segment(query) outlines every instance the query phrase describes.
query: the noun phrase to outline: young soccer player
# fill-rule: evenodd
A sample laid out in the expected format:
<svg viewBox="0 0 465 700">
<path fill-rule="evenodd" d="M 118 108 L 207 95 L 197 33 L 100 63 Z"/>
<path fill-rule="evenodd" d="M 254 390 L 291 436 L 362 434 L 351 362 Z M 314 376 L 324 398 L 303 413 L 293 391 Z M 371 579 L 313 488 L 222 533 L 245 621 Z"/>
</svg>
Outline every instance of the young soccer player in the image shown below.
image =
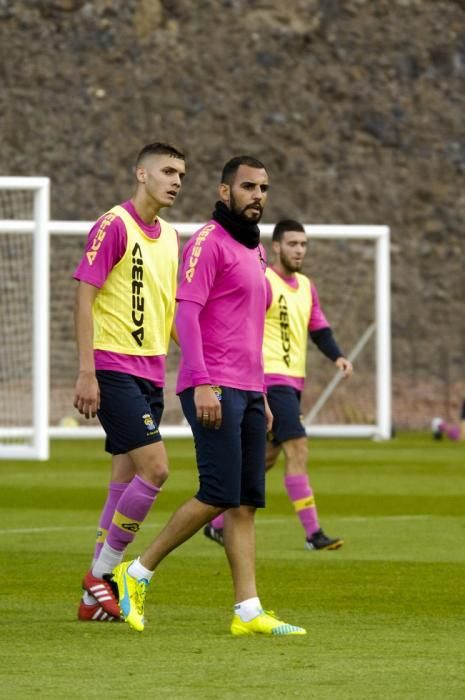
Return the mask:
<svg viewBox="0 0 465 700">
<path fill-rule="evenodd" d="M 298 221 L 282 220 L 276 226 L 272 236 L 273 264 L 266 269 L 267 293 L 264 344 L 265 376 L 268 400 L 273 416 L 272 438 L 267 445 L 267 470 L 272 468 L 283 449 L 285 460 L 284 485 L 305 533 L 305 548 L 312 550 L 333 550 L 342 546 L 344 540 L 327 536 L 320 527 L 314 496 L 307 471 L 308 450 L 306 433 L 301 421 L 300 401 L 305 379 L 308 333 L 321 352 L 331 359 L 347 378 L 352 374 L 352 365 L 343 355 L 334 338 L 328 322 L 321 308 L 315 284 L 300 272 L 307 250 L 307 238 L 304 227 Z M 224 516 L 220 515 L 204 528 L 204 535 L 222 545 L 224 538 Z"/>
<path fill-rule="evenodd" d="M 138 155 L 135 167 L 136 188 L 133 197 L 104 214 L 91 229 L 84 255 L 74 275 L 79 282 L 76 299 L 75 320 L 79 359 L 79 372 L 75 389 L 74 406 L 87 418 L 98 416 L 106 434 L 106 449 L 112 456 L 111 477 L 106 501 L 100 519 L 92 566 L 83 579 L 84 594 L 78 609 L 78 619 L 86 621 L 109 621 L 121 618 L 118 603 L 108 575 L 122 559 L 126 547 L 134 538 L 168 476 L 168 460 L 159 429 L 163 408 L 163 388 L 165 376 L 165 360 L 174 316 L 179 247 L 176 229 L 158 216 L 162 207 L 171 207 L 177 198 L 185 172 L 185 156 L 170 144 L 155 142 L 145 146 Z"/>
<path fill-rule="evenodd" d="M 187 244 L 184 250 L 181 282 L 177 293 L 178 307 L 176 322 L 182 354 L 177 387 L 183 410 L 194 435 L 200 486 L 198 492 L 175 512 L 166 526 L 137 560 L 118 565 L 113 574 L 118 587 L 122 614 L 131 627 L 140 631 L 144 628 L 144 603 L 147 586 L 159 564 L 170 552 L 192 536 L 214 516 L 226 509 L 227 528 L 225 546 L 232 576 L 235 598 L 234 613 L 230 629 L 233 635 L 305 635 L 303 628 L 287 624 L 264 612 L 257 592 L 255 572 L 255 510 L 264 506 L 266 429 L 271 419 L 263 394 L 264 382 L 262 350 L 266 295 L 264 264 L 258 226 L 267 197 L 268 176 L 262 162 L 248 156 L 239 156 L 228 162 L 223 170 L 217 203 L 212 218 Z"/>
</svg>

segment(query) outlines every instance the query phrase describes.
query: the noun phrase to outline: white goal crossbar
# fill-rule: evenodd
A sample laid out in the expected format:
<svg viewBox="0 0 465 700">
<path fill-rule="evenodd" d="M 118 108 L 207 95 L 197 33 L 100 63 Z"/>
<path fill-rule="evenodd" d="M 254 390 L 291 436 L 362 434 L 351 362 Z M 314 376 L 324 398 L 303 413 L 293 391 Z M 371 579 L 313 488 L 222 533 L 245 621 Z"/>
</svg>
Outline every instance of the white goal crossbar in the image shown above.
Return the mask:
<svg viewBox="0 0 465 700">
<path fill-rule="evenodd" d="M 13 187 L 12 182 L 16 180 L 15 187 L 23 186 L 35 191 L 34 209 L 36 221 L 24 220 L 0 220 L 0 233 L 34 234 L 34 418 L 32 428 L 0 428 L 0 439 L 32 437 L 32 447 L 16 445 L 0 445 L 0 458 L 7 456 L 20 458 L 30 456 L 40 459 L 48 459 L 48 438 L 87 438 L 100 437 L 104 434 L 100 427 L 83 427 L 49 426 L 48 416 L 49 376 L 48 360 L 49 288 L 49 234 L 87 234 L 94 221 L 50 221 L 48 214 L 49 183 L 47 178 L 0 178 L 0 188 Z M 375 244 L 375 321 L 347 356 L 354 358 L 367 340 L 374 332 L 376 339 L 375 357 L 376 361 L 376 421 L 372 424 L 313 425 L 312 423 L 325 400 L 340 380 L 340 372 L 336 374 L 314 407 L 305 418 L 306 429 L 308 436 L 327 437 L 356 437 L 386 439 L 391 438 L 391 342 L 390 319 L 390 229 L 385 226 L 306 225 L 305 230 L 311 239 L 359 239 L 372 240 Z M 183 437 L 192 435 L 187 425 L 163 425 L 163 435 L 167 437 Z M 181 236 L 189 236 L 201 227 L 201 223 L 174 223 L 175 227 Z M 262 238 L 270 238 L 274 227 L 268 224 L 260 226 Z"/>
</svg>

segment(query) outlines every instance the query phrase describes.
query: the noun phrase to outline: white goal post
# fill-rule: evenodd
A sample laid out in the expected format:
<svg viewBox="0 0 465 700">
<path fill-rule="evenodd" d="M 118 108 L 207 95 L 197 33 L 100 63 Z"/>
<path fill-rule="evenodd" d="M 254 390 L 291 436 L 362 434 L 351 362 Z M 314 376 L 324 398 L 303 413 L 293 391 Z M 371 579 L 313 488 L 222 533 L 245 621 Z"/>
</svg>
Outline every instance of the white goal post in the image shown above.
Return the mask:
<svg viewBox="0 0 465 700">
<path fill-rule="evenodd" d="M 355 424 L 313 425 L 314 420 L 328 398 L 342 379 L 342 373 L 337 371 L 304 419 L 307 436 L 324 437 L 369 437 L 382 440 L 390 439 L 392 435 L 391 398 L 391 320 L 390 299 L 391 295 L 390 266 L 390 229 L 386 226 L 352 225 L 305 225 L 306 232 L 310 240 L 320 239 L 331 240 L 353 239 L 373 241 L 375 245 L 374 266 L 375 287 L 374 292 L 374 319 L 347 355 L 349 360 L 354 361 L 369 339 L 374 333 L 376 339 L 375 360 L 375 371 L 376 421 L 372 424 Z M 260 226 L 262 238 L 271 237 L 274 227 L 270 225 Z"/>
<path fill-rule="evenodd" d="M 32 267 L 24 272 L 32 277 L 32 326 L 30 334 L 30 340 L 32 347 L 32 367 L 31 388 L 28 398 L 32 400 L 32 425 L 21 435 L 17 435 L 15 430 L 6 429 L 6 435 L 2 435 L 2 428 L 0 424 L 0 438 L 5 437 L 18 438 L 26 437 L 28 441 L 22 444 L 13 442 L 0 444 L 0 458 L 9 459 L 33 459 L 46 460 L 49 456 L 49 275 L 49 217 L 50 183 L 48 178 L 40 177 L 0 177 L 0 190 L 31 191 L 33 195 L 33 220 L 25 223 L 14 220 L 0 220 L 0 233 L 13 234 L 30 233 L 33 237 Z M 2 318 L 2 335 L 4 340 L 7 332 L 6 320 Z M 2 355 L 6 348 L 1 348 Z M 0 385 L 0 392 L 4 389 Z"/>
<path fill-rule="evenodd" d="M 34 220 L 0 220 L 0 239 L 2 233 L 34 235 L 34 272 L 33 332 L 34 386 L 33 419 L 31 426 L 20 425 L 5 427 L 0 422 L 0 458 L 27 458 L 48 459 L 48 438 L 84 438 L 103 437 L 103 432 L 99 425 L 73 425 L 72 391 L 69 395 L 70 414 L 57 424 L 49 425 L 49 264 L 49 233 L 53 244 L 54 236 L 78 237 L 79 247 L 82 252 L 86 236 L 94 221 L 50 221 L 48 217 L 49 184 L 47 178 L 0 178 L 0 188 L 27 187 L 35 191 L 34 208 Z M 339 371 L 335 373 L 304 418 L 308 436 L 329 437 L 355 437 L 385 439 L 391 438 L 391 342 L 390 319 L 390 230 L 385 226 L 305 225 L 309 240 L 339 241 L 371 241 L 375 251 L 369 261 L 373 268 L 373 289 L 369 297 L 373 307 L 373 319 L 350 349 L 344 346 L 349 359 L 354 360 L 370 339 L 374 337 L 374 420 L 364 423 L 355 420 L 347 423 L 320 424 L 313 422 L 342 377 Z M 176 424 L 163 421 L 163 437 L 183 437 L 192 435 L 186 422 Z M 200 223 L 174 223 L 181 237 L 187 237 L 200 228 Z M 271 238 L 273 225 L 265 224 L 260 226 L 263 241 Z M 28 445 L 10 444 L 6 441 L 19 440 L 30 440 Z M 73 315 L 70 307 L 67 314 Z M 69 276 L 69 287 L 73 283 Z"/>
</svg>

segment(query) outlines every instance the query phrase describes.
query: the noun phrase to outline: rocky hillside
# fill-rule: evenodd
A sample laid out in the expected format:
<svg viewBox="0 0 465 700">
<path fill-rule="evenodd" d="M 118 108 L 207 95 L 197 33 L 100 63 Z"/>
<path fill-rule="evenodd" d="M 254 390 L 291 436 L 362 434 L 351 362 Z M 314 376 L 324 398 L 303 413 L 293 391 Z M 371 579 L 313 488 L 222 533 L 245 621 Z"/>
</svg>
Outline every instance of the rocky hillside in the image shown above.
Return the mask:
<svg viewBox="0 0 465 700">
<path fill-rule="evenodd" d="M 179 221 L 200 221 L 209 216 L 222 163 L 232 155 L 247 151 L 266 162 L 272 185 L 265 223 L 287 214 L 308 223 L 388 224 L 392 231 L 392 313 L 395 422 L 400 426 L 426 426 L 433 412 L 454 415 L 465 390 L 465 187 L 465 4 L 464 0 L 225 0 L 0 0 L 0 175 L 48 175 L 52 181 L 52 217 L 58 219 L 90 219 L 132 191 L 131 165 L 138 149 L 149 140 L 171 140 L 187 151 L 189 166 L 184 191 L 170 218 Z M 312 275 L 323 283 L 332 316 L 337 315 L 337 300 L 331 292 L 331 267 L 321 271 L 309 265 Z M 357 285 L 352 273 L 357 261 L 348 253 L 342 280 L 349 299 Z M 350 304 L 344 317 L 350 325 Z M 344 328 L 337 335 L 344 346 Z"/>
</svg>

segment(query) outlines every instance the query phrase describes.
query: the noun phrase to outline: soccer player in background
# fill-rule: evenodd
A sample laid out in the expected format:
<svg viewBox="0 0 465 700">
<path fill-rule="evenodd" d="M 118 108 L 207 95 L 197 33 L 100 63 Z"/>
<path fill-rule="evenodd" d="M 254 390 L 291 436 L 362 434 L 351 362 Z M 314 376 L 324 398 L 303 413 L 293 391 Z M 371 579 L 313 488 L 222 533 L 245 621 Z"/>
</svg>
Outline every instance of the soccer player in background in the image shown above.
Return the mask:
<svg viewBox="0 0 465 700">
<path fill-rule="evenodd" d="M 147 586 L 160 562 L 173 550 L 192 536 L 210 520 L 226 509 L 227 530 L 225 537 L 225 548 L 231 571 L 235 598 L 234 612 L 230 630 L 233 635 L 301 635 L 306 633 L 304 629 L 283 622 L 263 610 L 257 591 L 255 569 L 255 510 L 265 505 L 265 454 L 267 425 L 271 427 L 271 415 L 265 401 L 262 351 L 266 295 L 263 250 L 260 244 L 258 224 L 267 198 L 268 180 L 266 169 L 260 161 L 248 156 L 238 156 L 225 164 L 219 187 L 219 197 L 212 218 L 186 245 L 183 252 L 182 275 L 177 294 L 178 307 L 176 323 L 182 355 L 177 386 L 183 410 L 194 435 L 200 486 L 196 494 L 178 509 L 152 543 L 138 559 L 118 565 L 113 574 L 118 587 L 122 614 L 131 627 L 142 632 L 144 626 L 144 603 Z"/>
<path fill-rule="evenodd" d="M 284 451 L 284 485 L 305 533 L 305 547 L 311 550 L 336 549 L 342 546 L 344 540 L 327 536 L 320 527 L 314 496 L 307 470 L 308 448 L 306 433 L 301 421 L 300 401 L 306 373 L 307 340 L 308 334 L 321 352 L 336 364 L 345 377 L 352 375 L 352 365 L 343 355 L 334 338 L 328 322 L 321 308 L 315 284 L 300 272 L 307 250 L 307 238 L 304 227 L 298 221 L 282 220 L 275 227 L 272 238 L 273 263 L 266 271 L 266 284 L 267 290 L 264 344 L 265 379 L 267 390 L 267 397 L 273 417 L 272 433 L 267 445 L 266 464 L 267 470 L 273 467 L 281 451 Z M 224 538 L 224 516 L 220 515 L 204 528 L 204 535 L 222 545 Z"/>
<path fill-rule="evenodd" d="M 438 416 L 432 419 L 432 432 L 434 439 L 439 440 L 445 435 L 450 439 L 454 441 L 465 441 L 465 400 L 462 406 L 459 423 L 459 424 L 449 423 Z"/>
<path fill-rule="evenodd" d="M 165 378 L 165 362 L 174 316 L 179 250 L 178 236 L 174 228 L 158 216 L 160 209 L 173 205 L 180 190 L 186 167 L 184 155 L 172 145 L 156 142 L 145 146 L 138 155 L 135 168 L 136 187 L 132 199 L 114 207 L 100 218 L 90 231 L 84 255 L 74 275 L 79 282 L 76 298 L 75 321 L 79 360 L 79 372 L 75 388 L 74 406 L 87 418 L 98 416 L 106 434 L 106 450 L 112 455 L 111 474 L 106 501 L 100 519 L 92 566 L 83 579 L 84 594 L 78 609 L 78 619 L 88 621 L 109 621 L 120 618 L 118 602 L 108 575 L 122 559 L 125 549 L 134 538 L 168 476 L 168 459 L 159 429 L 163 408 L 163 389 Z"/>
</svg>

